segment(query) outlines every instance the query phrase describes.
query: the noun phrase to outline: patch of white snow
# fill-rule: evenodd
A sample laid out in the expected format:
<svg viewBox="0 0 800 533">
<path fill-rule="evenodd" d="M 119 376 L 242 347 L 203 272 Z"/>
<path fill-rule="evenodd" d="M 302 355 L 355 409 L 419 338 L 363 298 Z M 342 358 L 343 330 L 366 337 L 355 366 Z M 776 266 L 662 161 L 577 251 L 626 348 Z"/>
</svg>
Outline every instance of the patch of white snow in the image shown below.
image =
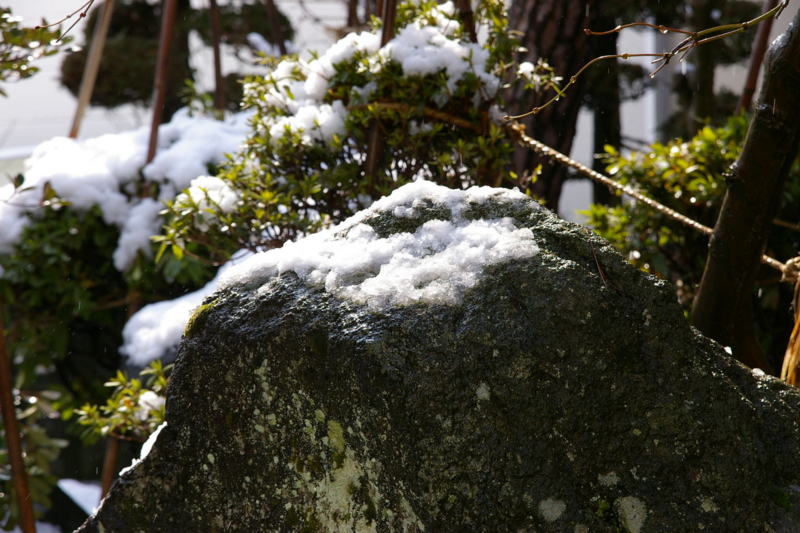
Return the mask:
<svg viewBox="0 0 800 533">
<path fill-rule="evenodd" d="M 188 321 L 197 307 L 201 305 L 204 299 L 215 291 L 221 274 L 238 262 L 250 256 L 250 252 L 240 252 L 235 255 L 233 260 L 221 267 L 216 277 L 199 290 L 169 301 L 159 302 L 145 306 L 130 318 L 123 328 L 123 345 L 120 349 L 120 353 L 128 357 L 131 363 L 138 365 L 144 365 L 163 356 L 179 344 Z"/>
<path fill-rule="evenodd" d="M 152 434 L 151 434 L 145 443 L 144 443 L 140 452 L 140 457 L 137 459 L 134 458 L 130 466 L 124 468 L 119 472 L 119 476 L 121 476 L 133 468 L 148 456 L 156 442 L 160 433 L 168 424 L 165 420 Z"/>
<path fill-rule="evenodd" d="M 32 216 L 42 209 L 40 202 L 47 183 L 57 196 L 70 203 L 69 208 L 83 213 L 98 205 L 105 223 L 118 226 L 122 231 L 114 259 L 115 268 L 124 271 L 130 267 L 138 252 L 151 253 L 150 236 L 159 233 L 161 222 L 158 213 L 161 201 L 175 196 L 177 192 L 189 186 L 192 180 L 208 173 L 208 167 L 222 162 L 226 153 L 235 152 L 243 142 L 249 130 L 248 121 L 252 113 L 238 113 L 221 122 L 207 117 L 189 117 L 186 109 L 177 112 L 169 123 L 160 126 L 158 150 L 152 163 L 145 165 L 150 127 L 78 141 L 61 137 L 56 137 L 37 146 L 25 164 L 23 191 L 15 191 L 11 183 L 0 188 L 0 254 L 10 254 Z M 160 200 L 142 199 L 133 193 L 132 186 L 140 177 L 139 171 L 149 180 L 159 184 L 161 192 Z"/>
<path fill-rule="evenodd" d="M 467 220 L 461 216 L 470 203 L 531 201 L 521 192 L 482 187 L 474 187 L 464 191 L 450 189 L 425 181 L 418 181 L 402 187 L 340 225 L 285 245 L 280 249 L 259 253 L 220 276 L 219 287 L 224 288 L 239 284 L 262 283 L 275 276 L 292 271 L 309 285 L 322 287 L 340 297 L 375 308 L 387 305 L 407 305 L 416 303 L 457 304 L 467 290 L 475 286 L 484 268 L 502 262 L 535 256 L 539 251 L 530 228 L 517 228 L 512 218 L 484 220 Z M 364 221 L 383 212 L 399 217 L 412 217 L 426 201 L 445 205 L 452 213 L 452 220 L 431 220 L 423 224 L 413 233 L 399 233 L 382 238 Z"/>
</svg>

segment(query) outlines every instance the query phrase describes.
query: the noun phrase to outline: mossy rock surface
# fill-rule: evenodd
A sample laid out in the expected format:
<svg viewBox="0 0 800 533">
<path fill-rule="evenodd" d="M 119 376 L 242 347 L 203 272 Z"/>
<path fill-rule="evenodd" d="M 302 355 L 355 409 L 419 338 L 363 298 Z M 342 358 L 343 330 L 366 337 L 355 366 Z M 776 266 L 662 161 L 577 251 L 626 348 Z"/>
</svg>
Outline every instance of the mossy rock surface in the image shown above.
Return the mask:
<svg viewBox="0 0 800 533">
<path fill-rule="evenodd" d="M 78 531 L 135 532 L 577 532 L 800 532 L 800 396 L 795 389 L 769 377 L 758 376 L 728 357 L 723 349 L 688 326 L 671 285 L 638 271 L 602 240 L 520 198 L 512 203 L 466 207 L 464 217 L 512 218 L 517 226 L 530 228 L 540 250 L 535 256 L 490 265 L 457 305 L 421 304 L 369 307 L 308 284 L 293 272 L 222 289 L 183 341 L 169 387 L 166 414 L 168 423 L 147 459 L 121 477 L 99 511 Z M 376 220 L 382 236 L 418 228 L 407 216 L 395 226 L 386 216 Z M 441 219 L 451 209 L 428 202 L 415 212 L 423 220 Z"/>
</svg>

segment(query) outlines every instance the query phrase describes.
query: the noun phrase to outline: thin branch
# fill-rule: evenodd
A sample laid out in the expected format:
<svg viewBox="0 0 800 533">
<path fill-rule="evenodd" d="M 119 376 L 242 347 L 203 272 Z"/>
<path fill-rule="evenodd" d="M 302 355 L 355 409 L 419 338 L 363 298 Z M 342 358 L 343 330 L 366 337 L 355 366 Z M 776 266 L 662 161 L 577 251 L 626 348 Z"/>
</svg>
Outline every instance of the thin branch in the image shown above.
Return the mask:
<svg viewBox="0 0 800 533">
<path fill-rule="evenodd" d="M 69 14 L 65 17 L 57 22 L 51 24 L 33 27 L 35 30 L 44 29 L 58 25 L 74 16 L 74 15 L 79 14 L 78 18 L 56 41 L 57 42 L 61 41 L 78 23 L 82 19 L 86 17 L 88 12 L 95 0 L 89 0 L 75 11 Z"/>
<path fill-rule="evenodd" d="M 656 29 L 665 34 L 671 32 L 676 33 L 680 33 L 688 35 L 695 36 L 695 32 L 667 27 L 663 25 L 659 25 L 643 22 L 636 22 L 618 26 L 614 29 L 602 32 L 598 32 L 587 29 L 583 30 L 585 34 L 591 36 L 604 36 L 616 33 L 620 33 L 623 29 L 640 26 L 644 26 Z"/>
<path fill-rule="evenodd" d="M 423 108 L 421 114 L 428 117 L 433 118 L 464 128 L 474 130 L 482 133 L 485 129 L 470 121 L 453 116 L 438 110 L 427 108 Z M 407 104 L 374 102 L 374 103 L 346 107 L 347 111 L 373 108 L 380 110 L 389 110 L 398 111 L 404 113 L 419 112 L 418 107 L 412 107 Z"/>
<path fill-rule="evenodd" d="M 8 458 L 11 468 L 13 487 L 16 492 L 21 531 L 25 533 L 36 533 L 35 522 L 24 460 L 19 428 L 17 424 L 16 413 L 11 375 L 11 363 L 6 352 L 5 332 L 2 317 L 2 301 L 0 301 L 0 408 L 2 415 Z"/>
<path fill-rule="evenodd" d="M 800 223 L 789 222 L 779 219 L 773 219 L 773 223 L 774 225 L 790 229 L 794 231 L 800 232 Z"/>
<path fill-rule="evenodd" d="M 673 32 L 689 35 L 669 52 L 662 53 L 636 54 L 619 54 L 602 56 L 591 60 L 574 75 L 570 77 L 569 82 L 561 89 L 555 88 L 557 94 L 551 99 L 541 106 L 535 107 L 529 112 L 515 116 L 505 116 L 505 120 L 515 120 L 537 114 L 542 110 L 561 98 L 567 89 L 576 82 L 578 77 L 590 66 L 600 61 L 612 59 L 622 59 L 626 60 L 632 57 L 655 57 L 653 64 L 664 62 L 650 75 L 651 79 L 668 64 L 675 55 L 682 54 L 679 61 L 683 61 L 687 54 L 695 47 L 740 33 L 764 21 L 773 17 L 777 19 L 788 4 L 789 0 L 784 0 L 779 5 L 750 21 L 713 27 L 697 32 L 693 32 L 640 22 L 618 26 L 612 30 L 604 32 L 594 32 L 588 29 L 583 31 L 588 35 L 606 35 L 619 32 L 624 29 L 636 26 L 645 26 L 654 28 L 664 33 Z"/>
</svg>

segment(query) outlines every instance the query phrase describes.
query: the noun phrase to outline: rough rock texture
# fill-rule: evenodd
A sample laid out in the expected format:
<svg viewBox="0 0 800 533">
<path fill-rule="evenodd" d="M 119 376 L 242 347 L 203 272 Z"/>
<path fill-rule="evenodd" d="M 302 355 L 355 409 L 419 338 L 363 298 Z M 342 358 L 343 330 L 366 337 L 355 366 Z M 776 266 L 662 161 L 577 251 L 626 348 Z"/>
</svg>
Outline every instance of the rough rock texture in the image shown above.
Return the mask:
<svg viewBox="0 0 800 533">
<path fill-rule="evenodd" d="M 459 305 L 423 304 L 370 308 L 309 285 L 291 272 L 230 287 L 212 296 L 189 323 L 169 388 L 166 426 L 148 457 L 118 481 L 98 512 L 78 531 L 135 532 L 265 531 L 298 532 L 572 532 L 800 531 L 800 394 L 780 381 L 752 373 L 688 326 L 670 285 L 634 269 L 606 243 L 525 200 L 465 205 L 466 219 L 512 217 L 518 226 L 530 228 L 541 251 L 530 258 L 490 265 Z M 416 230 L 425 220 L 449 216 L 446 207 L 430 202 L 395 221 L 387 213 L 365 216 L 383 235 Z"/>
</svg>

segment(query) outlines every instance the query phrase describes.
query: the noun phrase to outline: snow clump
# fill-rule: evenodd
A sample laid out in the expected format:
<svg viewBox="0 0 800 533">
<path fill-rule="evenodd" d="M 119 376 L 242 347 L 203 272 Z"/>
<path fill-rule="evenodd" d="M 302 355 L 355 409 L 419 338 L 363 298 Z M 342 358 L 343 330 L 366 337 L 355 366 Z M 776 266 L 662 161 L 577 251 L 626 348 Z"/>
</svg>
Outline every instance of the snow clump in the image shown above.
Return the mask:
<svg viewBox="0 0 800 533">
<path fill-rule="evenodd" d="M 539 250 L 530 229 L 517 227 L 513 219 L 467 220 L 461 215 L 468 204 L 503 203 L 526 201 L 539 207 L 521 192 L 483 187 L 473 187 L 465 191 L 454 190 L 426 181 L 418 181 L 404 186 L 343 223 L 295 242 L 286 243 L 282 248 L 257 254 L 221 275 L 217 286 L 222 289 L 241 284 L 264 283 L 270 278 L 292 271 L 308 285 L 321 287 L 337 296 L 374 308 L 390 305 L 431 304 L 458 304 L 466 291 L 476 285 L 484 268 L 502 262 L 535 256 Z M 371 218 L 389 213 L 398 218 L 413 217 L 428 201 L 450 209 L 452 220 L 429 220 L 412 233 L 403 232 L 381 238 L 368 223 Z"/>
<path fill-rule="evenodd" d="M 422 76 L 443 72 L 447 79 L 447 89 L 434 98 L 440 106 L 445 104 L 467 73 L 471 73 L 481 80 L 481 89 L 474 94 L 477 101 L 494 99 L 501 85 L 501 80 L 490 72 L 490 53 L 481 44 L 463 41 L 454 36 L 459 27 L 455 6 L 451 0 L 427 10 L 424 20 L 415 20 L 398 30 L 397 34 L 384 47 L 380 46 L 380 34 L 370 32 L 350 33 L 331 46 L 324 54 L 309 61 L 301 58 L 287 58 L 280 62 L 265 80 L 271 87 L 259 97 L 259 105 L 266 110 L 279 110 L 282 114 L 265 113 L 257 127 L 275 143 L 287 135 L 299 132 L 303 144 L 309 145 L 314 141 L 331 143 L 335 135 L 344 136 L 348 112 L 340 99 L 327 104 L 331 81 L 337 73 L 337 67 L 352 60 L 360 53 L 369 57 L 369 71 L 377 75 L 391 62 L 399 63 L 405 76 Z M 366 86 L 353 88 L 353 100 L 366 103 L 377 85 L 371 80 Z M 245 94 L 256 95 L 260 89 L 259 84 L 245 84 Z"/>
<path fill-rule="evenodd" d="M 40 202 L 47 183 L 59 198 L 69 203 L 68 209 L 84 212 L 98 205 L 106 223 L 118 226 L 122 232 L 113 258 L 115 267 L 122 272 L 129 270 L 139 250 L 150 256 L 152 247 L 150 237 L 159 233 L 163 222 L 158 212 L 163 209 L 162 200 L 174 198 L 179 191 L 188 187 L 194 179 L 208 173 L 208 167 L 223 161 L 226 153 L 235 152 L 244 141 L 249 129 L 247 122 L 252 113 L 239 113 L 222 122 L 206 117 L 189 117 L 187 110 L 181 110 L 166 124 L 159 127 L 158 151 L 153 161 L 145 166 L 149 137 L 149 126 L 130 131 L 81 141 L 58 137 L 40 144 L 26 163 L 24 190 L 16 191 L 11 183 L 0 188 L 0 254 L 11 254 L 25 227 L 40 208 Z M 133 186 L 141 171 L 146 179 L 159 185 L 160 195 L 157 200 L 138 198 Z"/>
</svg>

